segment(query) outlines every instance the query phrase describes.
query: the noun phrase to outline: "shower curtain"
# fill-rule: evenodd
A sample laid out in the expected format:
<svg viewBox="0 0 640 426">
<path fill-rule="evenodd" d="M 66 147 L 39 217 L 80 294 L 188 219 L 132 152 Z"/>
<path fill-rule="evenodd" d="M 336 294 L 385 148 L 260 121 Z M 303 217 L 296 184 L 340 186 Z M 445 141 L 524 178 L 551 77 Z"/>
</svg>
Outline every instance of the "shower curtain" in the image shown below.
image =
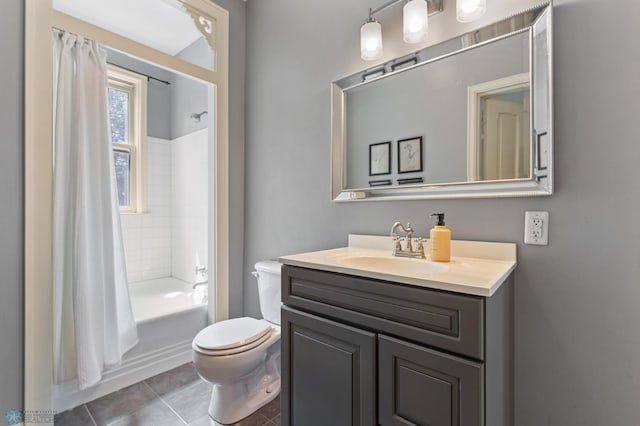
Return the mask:
<svg viewBox="0 0 640 426">
<path fill-rule="evenodd" d="M 81 390 L 100 382 L 104 369 L 120 364 L 123 355 L 138 342 L 137 332 L 130 303 L 124 256 L 108 115 L 106 57 L 97 43 L 65 32 L 55 34 L 56 86 L 54 98 L 54 145 L 53 268 L 54 276 L 53 291 L 54 383 L 58 384 L 76 378 Z"/>
</svg>

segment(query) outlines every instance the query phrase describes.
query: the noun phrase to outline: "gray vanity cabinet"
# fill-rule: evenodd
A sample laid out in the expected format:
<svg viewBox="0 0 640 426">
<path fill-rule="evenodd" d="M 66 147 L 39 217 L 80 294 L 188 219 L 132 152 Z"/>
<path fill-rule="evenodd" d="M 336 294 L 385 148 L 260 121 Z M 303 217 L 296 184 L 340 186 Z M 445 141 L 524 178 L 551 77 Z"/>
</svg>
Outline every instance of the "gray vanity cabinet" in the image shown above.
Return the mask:
<svg viewBox="0 0 640 426">
<path fill-rule="evenodd" d="M 512 284 L 507 282 L 490 298 L 443 291 L 348 275 L 284 265 L 282 271 L 282 407 L 281 420 L 283 425 L 304 426 L 347 425 L 504 426 L 513 425 L 512 344 L 513 335 Z"/>
</svg>

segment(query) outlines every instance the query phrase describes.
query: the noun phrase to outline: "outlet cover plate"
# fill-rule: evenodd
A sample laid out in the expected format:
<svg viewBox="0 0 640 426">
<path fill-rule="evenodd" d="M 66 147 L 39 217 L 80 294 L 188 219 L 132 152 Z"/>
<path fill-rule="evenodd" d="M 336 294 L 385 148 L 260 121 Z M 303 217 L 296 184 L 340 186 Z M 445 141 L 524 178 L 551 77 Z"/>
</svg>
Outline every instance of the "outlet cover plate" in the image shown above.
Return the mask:
<svg viewBox="0 0 640 426">
<path fill-rule="evenodd" d="M 548 235 L 549 213 L 545 211 L 526 211 L 525 214 L 524 240 L 525 244 L 536 245 L 548 245 Z"/>
</svg>

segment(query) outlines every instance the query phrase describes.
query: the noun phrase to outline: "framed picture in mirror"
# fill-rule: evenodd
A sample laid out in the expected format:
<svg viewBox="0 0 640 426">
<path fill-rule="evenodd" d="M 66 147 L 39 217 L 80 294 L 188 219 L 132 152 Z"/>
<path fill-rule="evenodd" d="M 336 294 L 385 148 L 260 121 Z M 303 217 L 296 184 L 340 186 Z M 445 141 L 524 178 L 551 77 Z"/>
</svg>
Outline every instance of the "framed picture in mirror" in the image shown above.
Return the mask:
<svg viewBox="0 0 640 426">
<path fill-rule="evenodd" d="M 369 175 L 371 176 L 391 174 L 391 141 L 376 143 L 369 145 Z"/>
<path fill-rule="evenodd" d="M 419 172 L 423 170 L 422 141 L 422 136 L 398 140 L 398 173 L 406 173 Z"/>
</svg>

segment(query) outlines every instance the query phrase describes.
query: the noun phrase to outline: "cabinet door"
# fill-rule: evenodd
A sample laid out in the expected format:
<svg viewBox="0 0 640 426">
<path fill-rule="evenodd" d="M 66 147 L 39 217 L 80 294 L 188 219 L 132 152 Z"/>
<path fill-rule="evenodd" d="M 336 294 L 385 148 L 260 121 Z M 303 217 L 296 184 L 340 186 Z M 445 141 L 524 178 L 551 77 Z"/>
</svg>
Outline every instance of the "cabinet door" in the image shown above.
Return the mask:
<svg viewBox="0 0 640 426">
<path fill-rule="evenodd" d="M 401 425 L 444 426 L 479 426 L 484 425 L 483 368 L 481 364 L 390 337 L 380 335 L 378 339 L 379 385 L 379 424 L 384 426 Z"/>
<path fill-rule="evenodd" d="M 282 407 L 281 420 L 283 425 L 308 426 L 343 426 L 372 425 L 376 424 L 375 400 L 376 396 L 376 338 L 375 334 L 282 306 Z"/>
</svg>

